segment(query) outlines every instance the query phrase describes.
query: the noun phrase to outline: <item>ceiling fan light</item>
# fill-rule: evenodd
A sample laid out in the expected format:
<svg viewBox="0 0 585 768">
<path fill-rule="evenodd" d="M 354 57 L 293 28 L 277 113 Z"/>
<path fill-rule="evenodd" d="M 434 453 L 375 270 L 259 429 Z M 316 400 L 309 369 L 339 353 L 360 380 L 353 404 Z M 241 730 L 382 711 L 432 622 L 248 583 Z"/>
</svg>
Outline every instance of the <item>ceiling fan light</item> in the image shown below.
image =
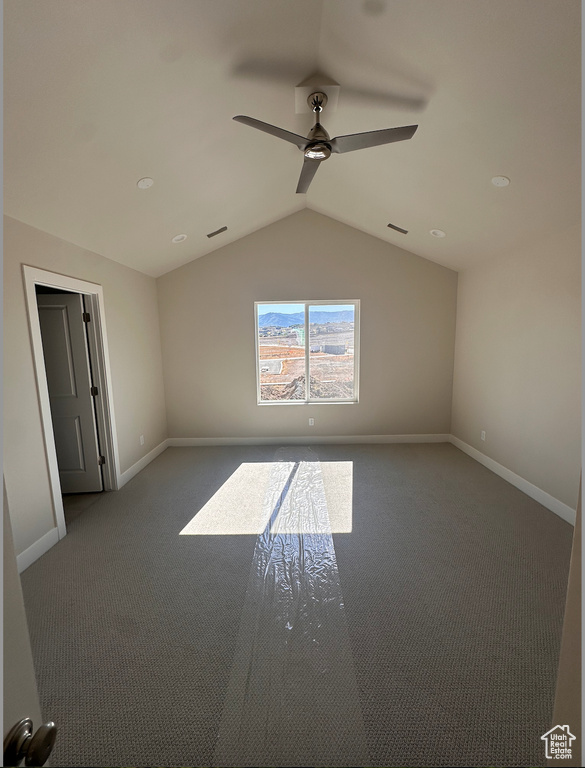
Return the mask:
<svg viewBox="0 0 585 768">
<path fill-rule="evenodd" d="M 304 154 L 308 159 L 314 160 L 318 160 L 320 161 L 329 158 L 331 151 L 329 147 L 325 144 L 320 143 L 309 146 L 305 149 Z"/>
</svg>

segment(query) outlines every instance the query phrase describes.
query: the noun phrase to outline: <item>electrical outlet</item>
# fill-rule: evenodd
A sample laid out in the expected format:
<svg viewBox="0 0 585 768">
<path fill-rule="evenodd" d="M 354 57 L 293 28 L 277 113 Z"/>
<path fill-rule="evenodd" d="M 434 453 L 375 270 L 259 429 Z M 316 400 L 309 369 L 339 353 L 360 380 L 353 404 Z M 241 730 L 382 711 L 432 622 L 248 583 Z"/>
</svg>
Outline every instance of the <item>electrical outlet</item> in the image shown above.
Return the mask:
<svg viewBox="0 0 585 768">
<path fill-rule="evenodd" d="M 140 435 L 140 445 L 144 445 L 145 439 L 144 440 L 144 435 Z"/>
<path fill-rule="evenodd" d="M 309 418 L 309 426 L 314 426 L 315 421 L 314 418 Z"/>
<path fill-rule="evenodd" d="M 482 430 L 480 434 L 480 437 L 482 441 L 485 441 L 486 437 L 486 432 Z"/>
</svg>

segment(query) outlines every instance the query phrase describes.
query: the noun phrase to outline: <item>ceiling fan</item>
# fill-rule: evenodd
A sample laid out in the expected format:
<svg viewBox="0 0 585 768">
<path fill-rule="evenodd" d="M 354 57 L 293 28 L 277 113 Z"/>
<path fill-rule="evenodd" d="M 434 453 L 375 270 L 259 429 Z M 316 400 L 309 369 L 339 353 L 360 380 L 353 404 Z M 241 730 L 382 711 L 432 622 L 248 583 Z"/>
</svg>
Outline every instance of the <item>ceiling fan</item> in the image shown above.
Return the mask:
<svg viewBox="0 0 585 768">
<path fill-rule="evenodd" d="M 320 92 L 310 94 L 307 101 L 315 114 L 315 122 L 306 138 L 299 135 L 250 117 L 241 115 L 235 116 L 234 120 L 275 136 L 296 145 L 304 154 L 304 160 L 296 191 L 296 193 L 306 193 L 321 163 L 329 158 L 332 153 L 345 153 L 361 149 L 411 139 L 419 125 L 392 128 L 340 136 L 331 139 L 320 122 L 320 115 L 327 103 L 327 94 Z"/>
</svg>

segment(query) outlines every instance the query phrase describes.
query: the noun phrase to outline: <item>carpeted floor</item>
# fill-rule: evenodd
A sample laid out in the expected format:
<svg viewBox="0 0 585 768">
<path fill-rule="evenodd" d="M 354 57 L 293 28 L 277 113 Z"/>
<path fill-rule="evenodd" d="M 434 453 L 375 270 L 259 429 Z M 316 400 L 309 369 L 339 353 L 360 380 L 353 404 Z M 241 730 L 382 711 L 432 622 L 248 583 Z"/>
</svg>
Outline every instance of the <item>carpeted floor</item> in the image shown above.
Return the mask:
<svg viewBox="0 0 585 768">
<path fill-rule="evenodd" d="M 104 492 L 91 493 L 69 494 L 64 494 L 62 497 L 66 525 L 69 526 L 74 520 L 94 503 L 100 499 Z"/>
<path fill-rule="evenodd" d="M 51 763 L 56 766 L 364 765 L 379 766 L 545 766 L 542 735 L 550 726 L 572 532 L 572 527 L 449 444 L 314 446 L 307 448 L 243 447 L 169 448 L 119 492 L 105 493 L 70 523 L 67 536 L 21 575 L 43 712 L 60 727 Z"/>
</svg>

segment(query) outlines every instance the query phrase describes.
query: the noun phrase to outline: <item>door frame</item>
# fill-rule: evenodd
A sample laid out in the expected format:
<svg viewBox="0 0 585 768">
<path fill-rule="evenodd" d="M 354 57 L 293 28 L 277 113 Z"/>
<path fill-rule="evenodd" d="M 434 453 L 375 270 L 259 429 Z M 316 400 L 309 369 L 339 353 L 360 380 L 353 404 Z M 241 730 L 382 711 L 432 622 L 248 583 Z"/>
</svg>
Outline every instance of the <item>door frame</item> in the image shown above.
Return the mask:
<svg viewBox="0 0 585 768">
<path fill-rule="evenodd" d="M 88 325 L 88 336 L 93 371 L 97 380 L 98 392 L 96 399 L 96 417 L 101 451 L 105 458 L 105 463 L 102 467 L 104 491 L 117 490 L 120 486 L 120 467 L 111 378 L 111 372 L 105 320 L 105 310 L 102 285 L 22 264 L 26 303 L 44 440 L 55 519 L 60 540 L 66 535 L 66 528 L 61 489 L 50 407 L 48 386 L 43 354 L 41 332 L 35 286 L 40 285 L 82 294 L 88 298 L 91 321 Z"/>
</svg>

